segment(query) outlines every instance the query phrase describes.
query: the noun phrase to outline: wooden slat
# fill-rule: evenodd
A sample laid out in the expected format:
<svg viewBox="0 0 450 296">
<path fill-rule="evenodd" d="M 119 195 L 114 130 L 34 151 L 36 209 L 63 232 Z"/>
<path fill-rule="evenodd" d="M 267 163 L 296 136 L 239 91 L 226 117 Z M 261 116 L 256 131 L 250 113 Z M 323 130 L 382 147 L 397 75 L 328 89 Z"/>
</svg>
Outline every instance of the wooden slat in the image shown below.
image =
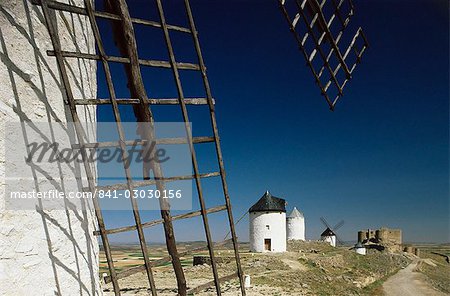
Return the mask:
<svg viewBox="0 0 450 296">
<path fill-rule="evenodd" d="M 71 5 L 55 1 L 47 0 L 48 7 L 52 9 L 83 15 L 87 15 L 87 12 L 85 8 Z M 131 18 L 132 23 L 151 26 L 157 28 L 161 28 L 161 24 L 157 22 L 138 18 Z M 98 11 L 94 11 L 94 16 L 107 19 L 120 21 L 120 16 L 112 13 Z M 191 33 L 191 31 L 187 28 L 182 27 L 174 25 L 168 25 L 168 29 L 172 30 L 187 33 Z M 41 0 L 31 0 L 32 4 L 41 5 Z"/>
<path fill-rule="evenodd" d="M 156 138 L 154 128 L 153 130 L 154 117 L 151 110 L 146 102 L 148 98 L 141 73 L 140 61 L 137 49 L 137 43 L 132 22 L 127 5 L 126 0 L 106 0 L 106 11 L 120 15 L 121 23 L 113 22 L 113 32 L 114 40 L 120 52 L 121 56 L 125 56 L 130 59 L 130 63 L 124 65 L 131 97 L 139 98 L 141 103 L 133 108 L 134 113 L 138 122 L 144 122 L 152 124 L 152 128 L 145 128 L 141 127 L 138 131 L 141 139 L 149 141 Z M 177 282 L 178 292 L 181 296 L 186 296 L 186 280 L 180 259 L 178 253 L 170 209 L 170 204 L 168 200 L 159 198 L 159 203 L 161 216 L 164 221 L 163 225 L 165 236 L 167 250 L 172 259 L 172 265 Z M 163 180 L 163 172 L 161 166 L 157 161 L 152 160 L 143 163 L 143 179 L 146 180 L 150 178 L 150 171 L 152 171 L 156 181 L 156 188 L 161 192 L 165 190 L 165 184 Z M 155 151 L 149 147 L 144 147 L 144 155 L 149 155 L 150 159 L 154 159 Z"/>
<path fill-rule="evenodd" d="M 192 294 L 197 293 L 201 291 L 209 288 L 213 286 L 214 285 L 214 281 L 210 281 L 206 283 L 198 286 L 187 291 L 187 294 L 191 295 Z M 219 278 L 220 283 L 226 282 L 238 277 L 238 273 L 236 272 Z"/>
<path fill-rule="evenodd" d="M 334 48 L 331 48 L 327 56 L 326 61 L 324 64 L 329 64 L 330 60 L 333 55 L 334 51 Z M 335 40 L 337 45 L 338 45 L 343 35 L 344 31 L 342 29 L 338 34 Z M 321 77 L 325 69 L 325 65 L 322 65 L 322 66 L 318 73 L 318 76 Z M 325 36 L 324 34 L 323 36 Z M 345 60 L 345 57 L 344 58 Z"/>
<path fill-rule="evenodd" d="M 327 37 L 328 35 L 329 42 L 332 47 L 334 50 L 338 59 L 348 78 L 351 76 L 350 71 L 347 66 L 343 57 L 334 39 L 328 26 L 319 3 L 315 0 L 313 0 L 309 1 L 309 2 L 319 17 L 319 23 L 324 25 L 322 27 L 324 32 L 325 30 Z M 312 31 L 308 24 L 306 23 L 307 27 L 308 25 L 308 30 Z M 324 55 L 322 60 L 326 61 L 326 57 Z M 338 84 L 337 85 L 339 91 L 341 89 L 340 88 Z M 304 11 L 300 10 L 299 12 L 301 13 Z M 315 44 L 319 44 L 317 40 Z M 311 31 L 312 37 L 314 37 L 314 36 Z M 342 91 L 340 91 L 341 96 L 342 95 Z M 319 49 L 320 51 L 320 46 Z"/>
<path fill-rule="evenodd" d="M 86 53 L 67 51 L 61 51 L 62 56 L 68 58 L 76 58 L 94 60 L 100 60 L 102 59 L 99 55 Z M 138 59 L 139 65 L 151 67 L 164 68 L 171 68 L 170 62 L 166 61 L 154 60 Z M 109 56 L 105 56 L 106 61 L 126 64 L 130 64 L 130 59 L 126 57 Z M 177 65 L 178 68 L 184 70 L 200 70 L 199 65 L 191 63 L 178 62 Z M 47 55 L 51 56 L 55 55 L 54 51 L 48 49 Z"/>
<path fill-rule="evenodd" d="M 219 281 L 219 277 L 213 247 L 212 237 L 208 220 L 206 204 L 205 203 L 201 183 L 201 179 L 199 171 L 195 149 L 193 141 L 191 126 L 188 114 L 187 108 L 184 102 L 184 93 L 181 82 L 178 64 L 176 60 L 169 32 L 167 25 L 162 2 L 161 0 L 155 0 L 156 3 L 165 41 L 174 80 L 176 85 L 180 108 L 184 122 L 188 144 L 190 152 L 195 180 L 201 212 L 202 220 L 211 261 L 211 265 L 214 278 L 215 279 L 217 296 L 221 296 L 221 289 Z M 178 293 L 183 294 L 186 292 L 184 291 Z"/>
<path fill-rule="evenodd" d="M 184 175 L 186 176 L 167 177 L 163 177 L 158 180 L 150 179 L 151 180 L 135 181 L 133 182 L 133 186 L 136 188 L 148 186 L 152 185 L 156 185 L 159 181 L 168 182 L 172 182 L 186 180 L 191 180 L 195 178 L 195 176 L 193 175 Z M 101 186 L 97 187 L 98 190 L 106 190 L 104 191 L 111 190 L 109 191 L 118 190 L 123 190 L 127 189 L 127 184 L 123 183 L 118 184 Z M 221 174 L 218 172 L 211 172 L 213 173 L 208 173 L 200 174 L 201 179 L 202 178 L 206 178 L 219 176 Z"/>
<path fill-rule="evenodd" d="M 131 97 L 139 98 L 139 105 L 142 109 L 134 108 L 138 121 L 153 122 L 151 112 L 148 107 L 149 101 L 144 88 L 139 65 L 155 67 L 171 68 L 177 76 L 178 69 L 199 70 L 201 66 L 188 63 L 176 63 L 172 52 L 170 62 L 138 59 L 137 48 L 132 23 L 136 21 L 141 23 L 160 27 L 164 30 L 167 46 L 170 53 L 171 47 L 168 33 L 168 29 L 181 29 L 191 34 L 191 30 L 166 24 L 163 16 L 161 1 L 157 0 L 161 20 L 161 24 L 155 22 L 131 18 L 125 0 L 116 0 L 106 1 L 109 12 L 97 12 L 93 10 L 90 0 L 85 0 L 85 9 L 62 4 L 51 0 L 47 1 L 53 5 L 60 5 L 61 10 L 68 9 L 81 9 L 89 18 L 94 31 L 96 42 L 100 52 L 99 56 L 82 53 L 65 52 L 59 48 L 54 52 L 48 53 L 56 56 L 60 63 L 66 57 L 94 59 L 102 61 L 108 81 L 108 87 L 111 93 L 110 104 L 113 105 L 120 136 L 119 146 L 121 147 L 123 157 L 127 156 L 124 148 L 126 148 L 116 101 L 112 84 L 111 74 L 107 62 L 119 62 L 125 64 L 131 93 Z M 172 219 L 169 209 L 160 198 L 162 219 L 166 236 L 167 248 L 170 256 L 157 261 L 153 264 L 171 261 L 177 278 L 178 292 L 181 296 L 186 295 L 186 283 L 180 261 L 182 254 L 177 252 L 172 225 Z M 95 18 L 99 16 L 120 21 L 120 24 L 113 21 L 115 40 L 120 49 L 122 57 L 109 57 L 105 54 Z M 140 243 L 144 258 L 145 265 L 141 267 L 141 271 L 146 269 L 150 281 L 152 294 L 156 296 L 156 290 L 147 253 L 146 243 L 143 233 L 137 205 L 132 201 L 136 225 L 134 228 L 138 231 Z M 218 296 L 220 293 L 220 280 L 215 269 L 215 263 L 212 243 L 209 236 L 209 228 L 206 218 L 207 209 L 202 204 L 202 210 L 194 215 L 203 215 L 206 234 L 208 238 L 208 247 L 213 268 Z M 173 180 L 180 179 L 180 177 L 164 178 L 159 165 L 144 166 L 144 179 L 149 178 L 150 166 L 156 178 L 155 183 L 159 189 L 164 188 L 164 180 Z M 198 184 L 200 177 L 219 176 L 224 177 L 223 164 L 221 163 L 221 173 L 199 174 L 194 160 L 195 175 L 188 177 L 196 179 L 199 194 L 201 197 L 201 189 Z M 127 179 L 126 189 L 132 190 L 134 184 L 131 178 L 129 170 L 125 168 Z M 149 143 L 151 139 L 155 138 L 152 131 L 145 131 L 140 135 Z M 193 152 L 194 139 L 189 132 L 187 142 Z M 114 266 L 110 265 L 111 279 L 115 283 L 118 277 L 114 276 L 115 271 Z M 227 198 L 226 208 L 228 212 L 230 221 L 233 228 L 229 199 Z M 190 20 L 190 28 L 194 28 L 189 5 L 187 5 L 187 13 Z M 186 103 L 180 90 L 179 104 L 185 109 Z M 165 139 L 167 144 L 178 143 L 178 139 Z M 207 100 L 209 107 L 213 106 L 213 100 L 209 93 Z M 121 292 L 118 285 L 114 285 L 114 290 L 117 295 Z M 71 107 L 76 113 L 75 103 L 72 96 L 71 101 Z M 104 225 L 99 225 L 101 235 L 105 235 Z M 46 10 L 46 17 L 49 15 L 45 0 L 41 0 Z M 215 130 L 214 139 L 217 147 L 218 139 L 217 130 Z M 233 243 L 236 250 L 237 239 L 233 235 Z M 176 78 L 178 91 L 181 87 L 179 79 Z M 80 141 L 82 149 L 85 154 L 86 146 Z M 188 124 L 186 110 L 184 110 L 185 123 Z M 110 247 L 106 239 L 105 249 Z M 202 75 L 206 68 L 202 65 Z M 198 42 L 196 35 L 193 40 Z M 226 196 L 228 191 L 224 188 Z M 91 192 L 94 186 L 90 186 Z M 239 269 L 238 275 L 242 274 Z M 39 4 L 38 0 L 33 0 Z M 221 155 L 217 158 L 221 160 Z M 113 260 L 108 260 L 109 264 Z M 122 277 L 126 273 L 121 273 Z M 218 151 L 220 155 L 220 146 Z"/>
<path fill-rule="evenodd" d="M 139 265 L 141 266 L 132 267 L 124 270 L 116 274 L 118 279 L 126 277 L 136 273 L 141 272 L 145 270 L 145 266 L 143 265 Z M 150 265 L 153 267 L 164 265 L 172 261 L 171 256 L 167 256 L 160 259 L 150 262 Z M 190 254 L 194 252 L 204 251 L 208 249 L 207 245 L 203 246 L 184 251 L 179 253 L 179 256 L 182 257 Z M 230 242 L 231 242 L 231 239 L 227 240 L 225 240 L 214 244 L 215 247 L 219 247 L 225 245 Z M 104 280 L 106 284 L 110 282 L 111 282 L 111 278 L 108 276 L 104 278 Z"/>
<path fill-rule="evenodd" d="M 357 55 L 355 63 L 351 66 L 350 71 L 351 75 L 353 73 L 356 68 L 356 67 L 361 61 L 361 59 L 364 53 L 369 46 L 368 42 L 363 32 L 362 28 L 359 28 L 356 33 L 346 51 L 343 57 L 346 59 L 351 51 L 351 49 L 355 47 L 355 45 L 357 38 L 361 36 L 362 39 L 363 37 L 364 44 L 362 48 Z M 346 77 L 344 81 L 341 86 L 342 86 L 342 90 L 346 85 L 350 80 L 351 78 L 352 77 L 348 78 Z M 334 100 L 333 103 L 333 108 L 337 102 L 340 98 L 341 96 L 338 94 Z M 339 70 L 340 66 L 340 64 L 336 67 L 335 74 Z"/>
<path fill-rule="evenodd" d="M 351 78 L 351 75 L 356 66 L 354 65 L 350 66 L 346 64 L 345 57 L 339 50 L 338 44 L 351 18 L 354 14 L 354 7 L 351 0 L 332 0 L 332 5 L 334 12 L 328 21 L 325 19 L 322 10 L 326 0 L 322 0 L 319 5 L 319 0 L 294 0 L 297 6 L 299 15 L 304 19 L 306 27 L 309 30 L 300 38 L 297 32 L 284 5 L 285 0 L 279 0 L 280 8 L 288 21 L 291 30 L 294 34 L 309 67 L 313 74 L 317 84 L 330 107 L 333 111 L 338 98 L 342 96 L 344 87 Z M 305 52 L 304 46 L 309 36 L 313 37 L 316 49 L 308 56 L 309 53 Z M 329 28 L 336 19 L 340 22 L 341 28 L 336 39 L 334 39 Z M 312 65 L 312 61 L 319 52 L 322 58 L 323 64 L 319 71 L 315 70 Z M 327 92 L 331 84 L 332 81 L 336 86 L 338 93 L 337 97 L 332 101 Z M 331 45 L 331 49 L 326 57 L 321 51 L 320 46 L 325 40 L 329 40 Z M 334 53 L 339 61 L 339 66 L 333 70 L 329 65 L 329 61 Z M 312 30 L 316 21 L 322 32 L 319 38 L 313 35 Z M 345 70 L 346 77 L 343 82 L 338 82 L 337 77 L 337 73 L 341 69 Z M 320 79 L 324 73 L 324 70 L 328 70 L 332 79 L 322 83 Z M 349 3 L 349 10 L 344 17 L 340 10 L 344 3 Z M 308 8 L 308 12 L 313 20 L 311 23 L 306 22 L 304 9 Z M 325 87 L 322 86 L 325 82 Z"/>
<path fill-rule="evenodd" d="M 333 110 L 333 105 L 328 95 L 324 90 L 324 87 L 315 69 L 311 62 L 303 44 L 304 40 L 300 37 L 298 33 L 292 25 L 292 21 L 287 10 L 286 9 L 284 5 L 284 0 L 278 0 L 280 9 L 285 17 L 285 18 L 288 23 L 290 30 L 294 36 L 299 46 L 299 48 L 303 55 L 310 70 L 314 77 L 316 83 L 320 89 L 322 95 L 325 99 L 330 107 L 331 110 Z M 303 5 L 302 6 L 306 5 L 306 0 L 305 0 Z"/>
<path fill-rule="evenodd" d="M 229 226 L 232 238 L 234 252 L 237 271 L 237 276 L 239 279 L 241 294 L 244 296 L 246 295 L 242 268 L 240 260 L 239 249 L 235 228 L 228 187 L 226 179 L 226 175 L 218 131 L 217 123 L 215 113 L 215 106 L 212 100 L 212 94 L 206 72 L 207 70 L 203 58 L 198 37 L 198 33 L 195 24 L 189 1 L 190 0 L 184 0 L 186 9 L 186 13 L 189 21 L 189 25 L 192 32 L 191 36 L 192 36 L 198 60 L 201 70 L 202 78 L 205 92 L 208 99 L 208 105 L 209 109 L 211 126 L 214 135 L 217 159 L 219 165 L 220 175 L 225 202 L 227 207 L 227 211 Z M 212 257 L 210 261 L 214 261 Z M 214 280 L 216 284 L 217 279 Z"/>
<path fill-rule="evenodd" d="M 297 2 L 298 11 L 302 16 L 305 25 L 313 41 L 318 52 L 324 63 L 324 65 L 329 71 L 330 76 L 336 87 L 340 95 L 342 95 L 342 89 L 336 77 L 333 73 L 333 71 L 328 63 L 326 63 L 326 57 L 322 49 L 319 44 L 318 40 L 313 31 L 313 28 L 310 27 L 305 14 L 300 4 Z M 319 23 L 322 24 L 320 27 L 327 27 L 321 11 L 319 7 L 312 7 L 319 16 Z M 310 0 L 318 6 L 319 5 L 316 0 Z M 323 87 L 321 89 L 326 96 L 326 91 Z M 308 58 L 308 62 L 311 63 L 312 59 Z M 328 30 L 328 28 L 324 28 L 324 30 Z M 331 103 L 329 100 L 329 104 Z M 330 36 L 332 35 L 327 35 Z M 339 54 L 340 56 L 340 51 Z"/>
<path fill-rule="evenodd" d="M 126 159 L 128 159 L 128 152 L 124 143 L 125 139 L 125 135 L 122 124 L 119 108 L 116 102 L 115 103 L 116 96 L 109 64 L 106 58 L 106 52 L 104 48 L 100 33 L 94 13 L 94 9 L 90 0 L 85 0 L 86 11 L 88 15 L 94 35 L 95 40 L 98 48 L 99 54 L 103 67 L 108 88 L 109 95 L 113 111 L 119 138 L 123 168 L 124 169 L 127 182 L 127 189 L 132 192 L 133 188 L 133 182 L 130 167 L 126 163 Z M 137 232 L 138 234 L 140 247 L 144 257 L 144 264 L 152 295 L 157 296 L 156 288 L 148 254 L 147 244 L 141 223 L 140 213 L 136 199 L 130 199 Z M 118 285 L 114 286 L 114 292 L 117 294 L 121 294 Z M 121 14 L 120 20 L 125 24 L 125 17 Z M 112 281 L 117 281 L 117 279 L 113 277 Z M 100 226 L 102 233 L 104 230 L 104 225 L 102 230 Z M 112 273 L 111 268 L 110 271 Z"/>
<path fill-rule="evenodd" d="M 362 30 L 362 28 L 359 28 L 353 38 L 345 52 L 343 57 L 346 59 L 351 51 L 351 50 L 355 45 L 358 38 L 359 37 L 361 36 L 363 38 L 364 44 L 367 48 L 368 47 L 368 43 Z"/>
<path fill-rule="evenodd" d="M 46 0 L 42 0 L 42 11 L 55 53 L 56 60 L 60 74 L 66 99 L 65 103 L 69 106 L 70 113 L 73 120 L 77 138 L 80 144 L 84 144 L 84 139 L 86 138 L 86 134 L 83 128 L 78 115 L 74 97 L 71 86 L 70 80 L 68 76 L 64 59 L 61 53 L 62 49 L 58 35 L 54 16 L 51 12 L 47 4 Z M 117 280 L 108 237 L 103 231 L 105 227 L 104 221 L 100 205 L 97 199 L 93 200 L 95 212 L 100 230 L 101 230 L 101 236 L 104 247 L 105 253 L 115 295 L 120 296 L 120 289 Z M 82 157 L 89 186 L 89 191 L 94 193 L 95 187 L 95 181 L 89 160 L 88 159 L 86 149 L 81 149 Z"/>
<path fill-rule="evenodd" d="M 131 225 L 133 226 L 127 226 L 110 229 L 105 230 L 106 235 L 107 234 L 112 234 L 124 232 L 129 231 L 136 230 L 136 225 Z M 171 221 L 175 220 L 186 219 L 199 216 L 201 215 L 201 211 L 199 210 L 183 214 L 173 216 Z M 143 228 L 151 227 L 156 225 L 161 224 L 164 222 L 162 219 L 141 223 Z M 208 214 L 215 213 L 221 211 L 226 210 L 226 206 L 224 205 L 220 205 L 222 206 L 219 206 L 207 209 L 206 211 Z M 94 235 L 100 235 L 100 231 L 96 230 L 97 231 L 93 231 Z"/>
<path fill-rule="evenodd" d="M 336 14 L 340 22 L 342 27 L 346 27 L 348 24 L 350 20 L 350 19 L 354 14 L 354 6 L 352 2 L 353 1 L 347 1 L 349 3 L 350 9 L 345 20 L 340 13 L 340 9 L 343 4 L 345 1 L 346 0 L 340 0 L 340 2 L 336 4 L 336 0 L 332 0 L 332 3 L 335 9 L 334 15 L 335 14 Z"/>
<path fill-rule="evenodd" d="M 153 105 L 179 105 L 179 101 L 178 98 L 149 98 L 147 101 L 148 104 Z M 104 105 L 111 104 L 110 99 L 77 99 L 74 104 L 81 105 Z M 185 105 L 207 105 L 207 99 L 205 98 L 184 98 Z M 139 99 L 132 98 L 128 99 L 118 98 L 116 100 L 117 104 L 130 105 L 135 105 L 140 104 Z"/>
<path fill-rule="evenodd" d="M 339 0 L 341 1 L 337 4 L 336 5 L 336 0 L 332 0 L 333 4 L 335 8 L 332 18 L 330 20 L 327 25 L 328 27 L 332 27 L 331 26 L 336 15 L 337 15 L 341 23 L 341 28 L 336 38 L 335 39 L 335 43 L 337 47 L 339 43 L 348 24 L 350 20 L 353 15 L 353 5 L 354 4 L 350 3 L 351 9 L 347 16 L 347 17 L 344 21 L 341 16 L 339 10 L 345 0 Z M 328 64 L 336 48 L 332 47 L 329 52 L 327 56 L 326 61 L 324 64 Z M 323 41 L 326 35 L 326 31 L 325 33 L 324 31 L 319 39 L 319 44 Z M 326 66 L 322 66 L 318 73 L 318 76 L 321 77 Z M 341 85 L 342 90 L 344 87 L 344 85 Z M 344 61 L 346 59 L 344 55 L 343 57 Z M 336 99 L 333 104 L 334 107 L 336 101 Z M 337 71 L 334 71 L 334 72 L 336 76 Z M 344 83 L 342 84 L 345 84 L 345 80 Z M 352 72 L 351 69 L 350 72 Z"/>
<path fill-rule="evenodd" d="M 183 144 L 187 143 L 187 138 L 160 138 L 154 140 L 155 144 L 160 145 Z M 119 147 L 121 143 L 119 142 L 114 142 L 104 142 L 86 143 L 82 146 L 89 149 L 98 148 L 104 148 Z M 193 137 L 195 144 L 203 143 L 207 143 L 214 142 L 214 137 Z M 143 145 L 148 142 L 144 140 L 136 140 L 132 140 L 124 141 L 125 145 L 128 146 L 139 145 Z M 80 149 L 81 145 L 77 144 L 73 144 L 72 147 L 74 149 Z"/>
</svg>

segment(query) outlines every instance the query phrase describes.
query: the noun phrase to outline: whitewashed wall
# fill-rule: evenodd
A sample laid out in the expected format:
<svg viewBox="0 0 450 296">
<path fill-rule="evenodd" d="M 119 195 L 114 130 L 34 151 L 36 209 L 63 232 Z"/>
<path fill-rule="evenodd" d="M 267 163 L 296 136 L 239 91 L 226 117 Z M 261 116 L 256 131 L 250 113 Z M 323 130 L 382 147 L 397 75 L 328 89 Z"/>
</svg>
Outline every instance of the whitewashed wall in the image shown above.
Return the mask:
<svg viewBox="0 0 450 296">
<path fill-rule="evenodd" d="M 356 250 L 355 251 L 357 254 L 366 255 L 366 248 L 364 247 L 358 247 L 354 249 Z"/>
<path fill-rule="evenodd" d="M 300 217 L 287 217 L 286 221 L 287 235 L 287 239 L 290 240 L 305 240 L 305 222 L 304 218 Z"/>
<path fill-rule="evenodd" d="M 86 204 L 86 211 L 66 210 L 49 211 L 45 209 L 24 210 L 20 211 L 5 209 L 5 161 L 4 138 L 6 122 L 21 122 L 25 125 L 29 126 L 36 122 L 63 122 L 71 121 L 70 113 L 63 103 L 60 77 L 54 57 L 47 57 L 46 50 L 52 49 L 41 8 L 31 4 L 29 0 L 0 0 L 0 131 L 1 135 L 0 140 L 0 295 L 97 295 L 101 293 L 98 277 L 98 243 L 92 232 L 96 226 L 91 204 Z M 94 52 L 94 45 L 91 31 L 86 18 L 65 13 L 57 12 L 58 28 L 63 48 L 70 51 Z M 73 89 L 76 98 L 96 98 L 96 62 L 79 61 L 75 59 L 68 62 L 68 75 L 74 80 Z M 82 120 L 91 122 L 96 120 L 94 108 L 81 107 Z M 52 177 L 58 178 L 58 171 L 40 172 L 30 167 L 30 174 L 35 173 L 39 176 L 45 173 Z M 82 6 L 83 0 L 77 0 L 70 3 Z M 79 190 L 79 188 L 66 188 L 66 190 Z M 79 174 L 79 170 L 74 170 L 73 174 Z M 18 128 L 17 133 L 23 132 Z"/>
<path fill-rule="evenodd" d="M 286 252 L 286 214 L 283 212 L 250 212 L 250 250 L 253 252 L 264 252 L 264 239 L 271 239 L 271 246 L 272 252 Z M 269 229 L 267 229 L 266 225 L 269 225 Z"/>
<path fill-rule="evenodd" d="M 330 243 L 331 246 L 335 247 L 336 245 L 336 236 L 322 236 L 321 239 L 323 241 Z"/>
</svg>

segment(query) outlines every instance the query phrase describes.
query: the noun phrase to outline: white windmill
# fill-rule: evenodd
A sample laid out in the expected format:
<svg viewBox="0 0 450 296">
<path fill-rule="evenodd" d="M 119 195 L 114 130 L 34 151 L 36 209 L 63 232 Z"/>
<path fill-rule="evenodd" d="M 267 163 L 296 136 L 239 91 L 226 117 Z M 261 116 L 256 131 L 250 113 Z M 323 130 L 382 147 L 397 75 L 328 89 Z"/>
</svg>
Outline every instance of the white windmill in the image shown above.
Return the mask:
<svg viewBox="0 0 450 296">
<path fill-rule="evenodd" d="M 326 229 L 322 232 L 321 236 L 321 240 L 324 241 L 328 242 L 334 247 L 336 247 L 337 243 L 342 244 L 342 242 L 338 237 L 336 233 L 337 230 L 344 225 L 344 220 L 342 220 L 337 224 L 333 227 L 331 227 L 327 221 L 326 222 L 325 218 L 321 217 L 320 219 L 323 224 L 325 225 Z"/>
<path fill-rule="evenodd" d="M 250 235 L 250 251 L 255 252 L 286 252 L 286 200 L 273 196 L 267 190 L 264 195 L 249 209 Z"/>
<path fill-rule="evenodd" d="M 287 240 L 305 240 L 305 221 L 304 216 L 302 212 L 298 211 L 296 207 L 295 206 L 291 213 L 287 216 L 286 221 L 287 236 Z"/>
</svg>

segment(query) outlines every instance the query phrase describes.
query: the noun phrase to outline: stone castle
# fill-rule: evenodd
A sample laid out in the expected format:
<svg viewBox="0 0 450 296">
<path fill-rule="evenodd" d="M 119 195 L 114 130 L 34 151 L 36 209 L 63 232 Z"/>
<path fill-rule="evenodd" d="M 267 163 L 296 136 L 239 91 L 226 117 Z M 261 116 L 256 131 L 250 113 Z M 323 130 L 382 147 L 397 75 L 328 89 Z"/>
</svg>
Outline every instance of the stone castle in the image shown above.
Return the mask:
<svg viewBox="0 0 450 296">
<path fill-rule="evenodd" d="M 367 229 L 369 230 L 362 230 L 358 232 L 358 241 L 365 245 L 366 247 L 380 249 L 387 249 L 393 251 L 401 250 L 402 244 L 402 233 L 401 229 L 394 229 L 382 227 L 381 229 L 375 230 Z"/>
</svg>

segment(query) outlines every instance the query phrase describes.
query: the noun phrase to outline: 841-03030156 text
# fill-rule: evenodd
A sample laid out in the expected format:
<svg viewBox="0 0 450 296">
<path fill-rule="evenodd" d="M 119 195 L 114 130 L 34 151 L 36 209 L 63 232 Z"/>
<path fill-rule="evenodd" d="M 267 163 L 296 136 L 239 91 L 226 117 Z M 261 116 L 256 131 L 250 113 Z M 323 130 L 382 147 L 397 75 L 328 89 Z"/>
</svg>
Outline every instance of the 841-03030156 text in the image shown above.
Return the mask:
<svg viewBox="0 0 450 296">
<path fill-rule="evenodd" d="M 151 190 L 137 189 L 131 190 L 133 191 L 127 190 L 98 190 L 97 195 L 98 198 L 106 199 L 127 198 L 142 198 L 142 199 L 146 198 L 153 199 L 153 198 L 157 199 L 161 198 L 168 199 L 178 199 L 182 198 L 182 190 L 178 190 L 170 189 L 161 190 L 155 189 L 157 190 L 149 189 Z"/>
</svg>

